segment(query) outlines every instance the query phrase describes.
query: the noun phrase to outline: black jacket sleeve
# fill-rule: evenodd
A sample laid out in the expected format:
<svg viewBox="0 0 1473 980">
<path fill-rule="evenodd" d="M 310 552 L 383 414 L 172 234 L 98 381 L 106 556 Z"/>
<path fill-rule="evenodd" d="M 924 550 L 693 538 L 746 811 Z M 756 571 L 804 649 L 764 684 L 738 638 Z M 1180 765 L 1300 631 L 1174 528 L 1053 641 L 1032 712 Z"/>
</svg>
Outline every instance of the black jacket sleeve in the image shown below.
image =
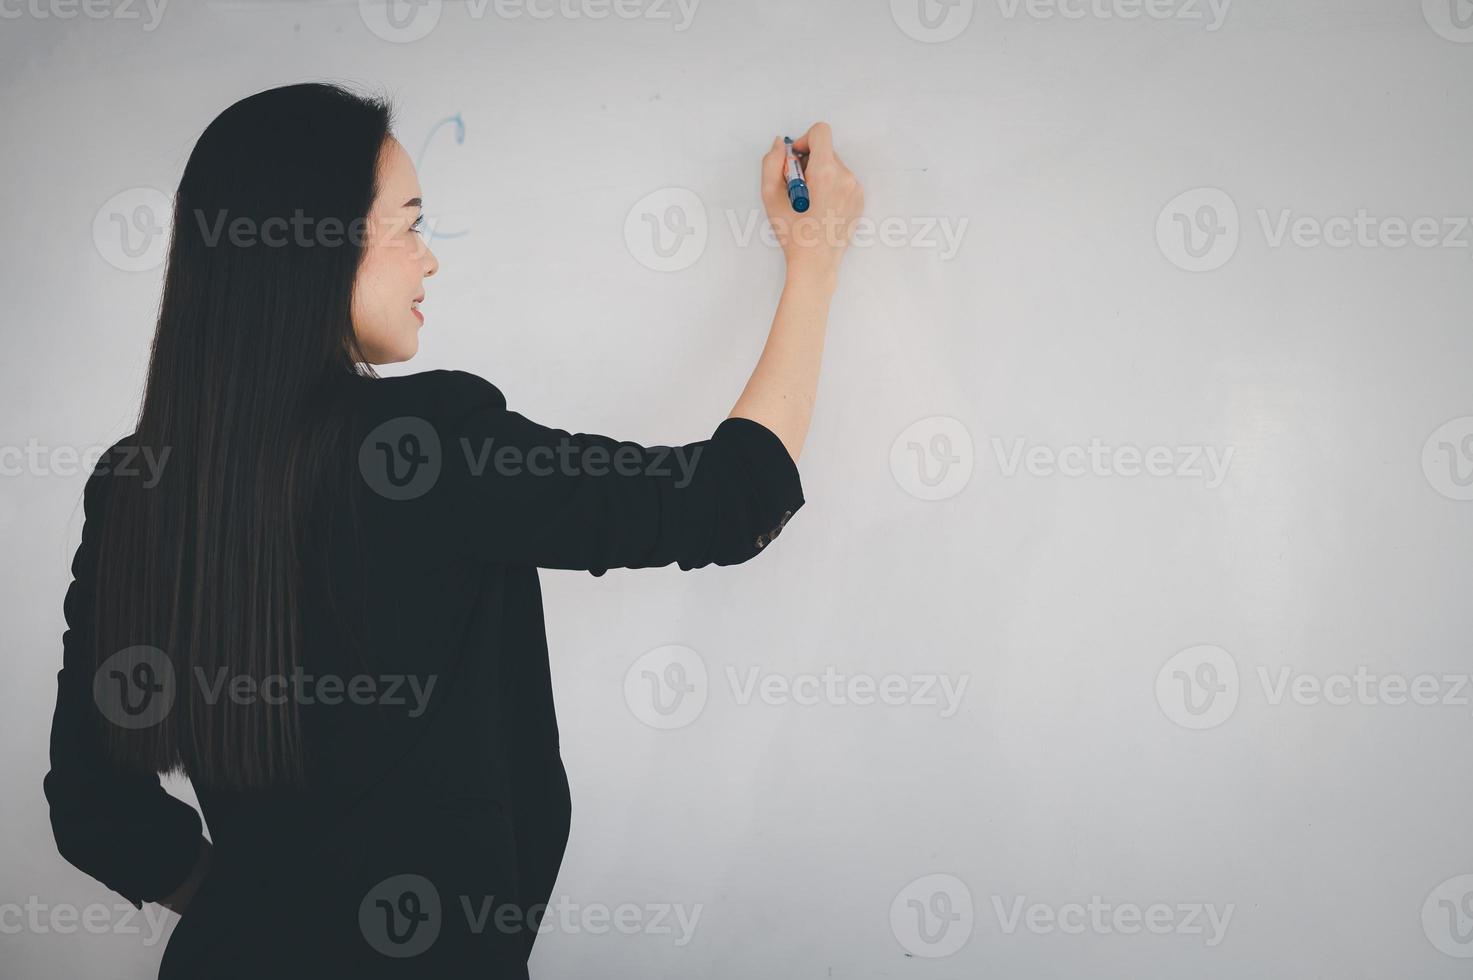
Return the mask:
<svg viewBox="0 0 1473 980">
<path fill-rule="evenodd" d="M 95 471 L 85 486 L 83 536 L 72 563 L 73 578 L 64 600 L 63 666 L 59 672 L 57 696 L 50 739 L 50 769 L 43 781 L 53 832 L 61 856 L 141 909 L 143 902 L 160 900 L 172 893 L 191 871 L 200 849 L 202 821 L 195 809 L 164 791 L 157 775 L 121 771 L 107 761 L 99 737 L 101 725 L 106 723 L 93 698 L 92 671 L 88 662 L 97 543 L 102 510 L 100 498 L 106 476 Z"/>
<path fill-rule="evenodd" d="M 492 383 L 463 372 L 447 372 L 455 376 L 457 409 L 447 421 L 445 505 L 465 549 L 484 558 L 548 568 L 587 570 L 599 576 L 608 569 L 658 567 L 676 563 L 682 570 L 746 562 L 770 545 L 805 501 L 797 466 L 780 439 L 760 422 L 736 416 L 723 420 L 708 439 L 679 446 L 652 446 L 542 425 L 507 407 L 505 397 Z"/>
</svg>

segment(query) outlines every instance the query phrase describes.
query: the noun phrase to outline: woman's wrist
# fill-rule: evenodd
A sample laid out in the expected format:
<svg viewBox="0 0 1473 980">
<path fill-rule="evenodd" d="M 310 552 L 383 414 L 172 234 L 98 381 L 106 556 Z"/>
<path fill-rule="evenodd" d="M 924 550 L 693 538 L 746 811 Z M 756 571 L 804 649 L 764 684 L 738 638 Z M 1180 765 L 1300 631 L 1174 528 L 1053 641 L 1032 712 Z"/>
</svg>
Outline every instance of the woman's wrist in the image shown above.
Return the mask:
<svg viewBox="0 0 1473 980">
<path fill-rule="evenodd" d="M 810 259 L 796 260 L 790 258 L 787 263 L 786 278 L 787 286 L 817 291 L 831 296 L 837 288 L 838 269 L 837 265 Z"/>
</svg>

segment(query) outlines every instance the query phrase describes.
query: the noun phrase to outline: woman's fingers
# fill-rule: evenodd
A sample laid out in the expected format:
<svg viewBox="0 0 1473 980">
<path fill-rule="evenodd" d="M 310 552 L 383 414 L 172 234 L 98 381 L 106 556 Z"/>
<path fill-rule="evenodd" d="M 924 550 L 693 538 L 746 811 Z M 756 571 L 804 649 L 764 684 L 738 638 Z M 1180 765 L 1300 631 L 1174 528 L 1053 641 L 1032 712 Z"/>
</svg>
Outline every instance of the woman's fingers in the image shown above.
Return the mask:
<svg viewBox="0 0 1473 980">
<path fill-rule="evenodd" d="M 830 126 L 825 122 L 817 122 L 812 125 L 806 133 L 794 140 L 794 149 L 795 153 L 824 157 L 832 154 L 832 134 Z"/>
<path fill-rule="evenodd" d="M 761 196 L 769 212 L 781 205 L 786 205 L 788 199 L 786 190 L 785 165 L 785 155 L 782 138 L 778 137 L 774 141 L 773 145 L 761 160 Z"/>
</svg>

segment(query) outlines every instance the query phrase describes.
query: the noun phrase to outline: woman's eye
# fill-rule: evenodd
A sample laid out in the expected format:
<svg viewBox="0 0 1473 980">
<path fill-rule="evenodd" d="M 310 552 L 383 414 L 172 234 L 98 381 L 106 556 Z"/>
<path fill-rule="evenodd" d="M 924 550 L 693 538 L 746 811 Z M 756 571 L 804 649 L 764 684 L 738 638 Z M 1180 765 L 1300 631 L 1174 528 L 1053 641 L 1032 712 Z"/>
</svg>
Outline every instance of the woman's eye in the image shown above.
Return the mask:
<svg viewBox="0 0 1473 980">
<path fill-rule="evenodd" d="M 417 234 L 423 234 L 423 227 L 424 215 L 420 214 L 413 223 L 410 230 Z"/>
</svg>

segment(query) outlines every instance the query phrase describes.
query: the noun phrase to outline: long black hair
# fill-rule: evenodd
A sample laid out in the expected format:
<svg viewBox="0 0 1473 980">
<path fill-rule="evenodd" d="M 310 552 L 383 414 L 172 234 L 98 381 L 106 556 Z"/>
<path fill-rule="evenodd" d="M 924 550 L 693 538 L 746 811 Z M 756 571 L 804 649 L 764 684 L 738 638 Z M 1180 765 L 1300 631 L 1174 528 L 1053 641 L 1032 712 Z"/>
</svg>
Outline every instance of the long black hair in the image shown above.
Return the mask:
<svg viewBox="0 0 1473 980">
<path fill-rule="evenodd" d="M 110 477 L 99 544 L 95 599 L 94 669 L 123 649 L 147 645 L 167 657 L 176 680 L 173 706 L 159 723 L 141 727 L 104 725 L 109 755 L 120 764 L 156 772 L 184 771 L 196 782 L 236 790 L 300 781 L 305 767 L 296 700 L 258 698 L 241 705 L 198 682 L 196 678 L 292 676 L 302 661 L 302 566 L 306 519 L 341 430 L 333 395 L 353 374 L 373 374 L 355 339 L 351 317 L 353 285 L 363 251 L 363 232 L 377 190 L 379 154 L 392 133 L 392 109 L 383 97 L 359 95 L 333 84 L 310 83 L 276 88 L 247 97 L 226 109 L 203 131 L 188 160 L 175 197 L 172 241 L 135 443 L 167 458 L 155 485 L 128 478 L 122 466 Z"/>
</svg>

